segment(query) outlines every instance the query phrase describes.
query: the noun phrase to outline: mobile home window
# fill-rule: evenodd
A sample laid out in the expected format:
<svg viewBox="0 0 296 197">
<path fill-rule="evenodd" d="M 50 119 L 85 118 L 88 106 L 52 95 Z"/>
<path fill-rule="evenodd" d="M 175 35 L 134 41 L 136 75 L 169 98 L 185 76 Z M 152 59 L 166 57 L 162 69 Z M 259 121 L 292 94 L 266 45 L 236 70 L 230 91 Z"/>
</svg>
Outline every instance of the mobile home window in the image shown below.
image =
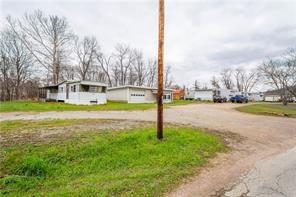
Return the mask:
<svg viewBox="0 0 296 197">
<path fill-rule="evenodd" d="M 89 92 L 97 92 L 97 87 L 95 86 L 90 86 L 89 88 Z"/>
<path fill-rule="evenodd" d="M 106 87 L 100 86 L 97 87 L 97 92 L 101 93 L 105 93 L 106 91 Z"/>
<path fill-rule="evenodd" d="M 76 85 L 72 85 L 71 88 L 71 92 L 76 92 Z"/>
<path fill-rule="evenodd" d="M 172 97 L 168 94 L 165 94 L 163 97 L 164 100 L 170 100 L 171 98 Z"/>
</svg>

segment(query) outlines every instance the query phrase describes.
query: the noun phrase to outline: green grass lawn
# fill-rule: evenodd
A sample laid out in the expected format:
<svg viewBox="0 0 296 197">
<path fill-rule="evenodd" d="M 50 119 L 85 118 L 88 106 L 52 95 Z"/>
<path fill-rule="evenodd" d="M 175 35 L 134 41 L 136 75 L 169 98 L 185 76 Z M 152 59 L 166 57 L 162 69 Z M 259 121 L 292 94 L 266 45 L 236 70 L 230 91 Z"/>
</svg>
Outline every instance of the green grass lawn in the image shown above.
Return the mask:
<svg viewBox="0 0 296 197">
<path fill-rule="evenodd" d="M 54 102 L 44 102 L 24 101 L 14 101 L 10 102 L 0 102 L 0 112 L 6 112 L 29 111 L 41 112 L 46 111 L 91 111 L 102 110 L 144 110 L 151 109 L 156 107 L 156 103 L 133 104 L 129 103 L 131 104 L 120 102 L 114 102 L 108 101 L 108 103 L 104 105 L 76 105 Z M 171 103 L 165 104 L 166 107 L 170 106 L 179 105 L 184 105 L 194 103 L 196 103 L 196 101 L 187 101 L 181 100 L 179 101 L 177 100 Z"/>
<path fill-rule="evenodd" d="M 279 103 L 280 104 L 275 104 L 259 103 L 261 104 L 256 104 L 244 106 L 236 108 L 238 111 L 250 113 L 255 114 L 263 115 L 280 116 L 284 116 L 289 117 L 296 118 L 296 104 L 291 104 L 291 103 L 286 106 L 283 105 Z"/>
<path fill-rule="evenodd" d="M 201 166 L 205 165 L 208 159 L 214 156 L 218 152 L 227 151 L 226 147 L 218 137 L 206 133 L 200 129 L 173 126 L 165 128 L 165 138 L 162 142 L 155 139 L 155 128 L 145 127 L 127 130 L 103 132 L 81 132 L 75 133 L 75 137 L 68 137 L 62 140 L 54 141 L 43 141 L 20 143 L 14 143 L 10 146 L 0 147 L 0 195 L 15 196 L 161 196 L 172 189 L 187 177 L 196 174 Z M 33 123 L 35 129 L 43 127 L 42 123 L 48 126 L 57 122 L 41 121 L 37 124 Z M 25 125 L 27 121 L 23 121 L 17 126 Z"/>
</svg>

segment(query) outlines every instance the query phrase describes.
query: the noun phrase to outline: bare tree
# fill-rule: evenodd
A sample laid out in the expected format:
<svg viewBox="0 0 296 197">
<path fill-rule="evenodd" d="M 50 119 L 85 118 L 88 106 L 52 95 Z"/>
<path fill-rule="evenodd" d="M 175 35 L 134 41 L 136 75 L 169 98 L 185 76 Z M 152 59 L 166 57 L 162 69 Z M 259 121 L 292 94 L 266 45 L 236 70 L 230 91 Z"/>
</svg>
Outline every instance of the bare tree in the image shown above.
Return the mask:
<svg viewBox="0 0 296 197">
<path fill-rule="evenodd" d="M 76 77 L 76 69 L 75 67 L 71 65 L 69 65 L 65 66 L 62 70 L 62 80 L 74 80 Z"/>
<path fill-rule="evenodd" d="M 201 89 L 203 90 L 207 90 L 208 88 L 208 84 L 206 83 L 204 83 Z"/>
<path fill-rule="evenodd" d="M 106 76 L 108 83 L 109 87 L 112 87 L 111 71 L 113 56 L 111 55 L 107 56 L 102 53 L 97 53 L 96 56 L 98 62 L 101 68 Z"/>
<path fill-rule="evenodd" d="M 95 37 L 85 37 L 81 40 L 80 40 L 77 38 L 76 37 L 75 44 L 75 53 L 78 59 L 78 65 L 77 67 L 80 79 L 82 80 L 86 80 L 86 79 L 90 80 L 90 72 L 92 68 L 90 67 L 94 66 L 96 58 L 96 54 L 98 53 L 99 45 L 98 47 L 97 41 Z"/>
<path fill-rule="evenodd" d="M 51 73 L 52 77 L 51 81 L 55 84 L 59 82 L 61 72 L 62 64 L 66 62 L 68 58 L 68 45 L 73 37 L 66 19 L 55 15 L 50 15 L 46 16 L 42 11 L 38 10 L 31 14 L 27 14 L 20 20 L 15 21 L 8 17 L 7 20 L 11 27 L 23 42 L 27 48 L 32 54 L 37 62 L 41 65 L 47 70 Z M 20 35 L 19 31 L 20 32 L 24 32 L 24 36 Z M 19 25 L 17 27 L 13 24 L 17 23 Z"/>
<path fill-rule="evenodd" d="M 115 59 L 115 65 L 116 69 L 114 69 L 116 72 L 116 74 L 117 76 L 119 71 L 119 85 L 123 85 L 127 84 L 128 74 L 128 72 L 130 68 L 133 64 L 134 60 L 134 55 L 133 51 L 129 46 L 121 44 L 117 44 L 116 48 L 115 46 L 115 50 L 116 50 L 114 55 Z"/>
<path fill-rule="evenodd" d="M 255 85 L 259 82 L 260 76 L 259 72 L 255 69 L 248 71 L 242 68 L 236 68 L 234 72 L 234 76 L 236 84 L 237 89 L 238 91 L 251 92 L 251 91 Z"/>
<path fill-rule="evenodd" d="M 220 87 L 219 80 L 215 77 L 217 76 L 213 76 L 211 80 L 211 84 L 213 88 L 220 89 Z"/>
<path fill-rule="evenodd" d="M 156 85 L 157 65 L 157 61 L 155 60 L 149 59 L 147 63 L 148 70 L 147 73 L 148 71 L 147 78 L 147 86 L 152 87 L 154 87 Z"/>
<path fill-rule="evenodd" d="M 233 73 L 235 79 L 236 87 L 238 91 L 243 91 L 244 87 L 243 86 L 245 82 L 245 71 L 241 68 L 236 68 Z"/>
<path fill-rule="evenodd" d="M 168 88 L 172 85 L 173 81 L 171 74 L 171 66 L 167 66 L 165 69 L 164 82 L 164 87 L 167 88 Z"/>
<path fill-rule="evenodd" d="M 145 63 L 143 59 L 143 55 L 141 51 L 135 50 L 135 58 L 134 67 L 136 78 L 136 80 L 137 86 L 141 86 L 144 85 L 146 77 L 147 77 L 147 69 Z"/>
<path fill-rule="evenodd" d="M 200 85 L 198 81 L 196 80 L 195 79 L 194 86 L 194 90 L 196 91 L 200 89 Z"/>
<path fill-rule="evenodd" d="M 121 72 L 118 66 L 119 65 L 114 64 L 114 66 L 112 68 L 112 77 L 114 84 L 114 86 L 117 86 L 121 84 L 120 82 L 121 78 Z"/>
<path fill-rule="evenodd" d="M 282 77 L 280 78 L 284 79 L 283 82 L 284 83 L 286 88 L 290 94 L 294 96 L 296 99 L 296 48 L 291 48 L 287 50 L 288 51 L 284 54 L 283 61 L 283 68 L 281 73 Z"/>
<path fill-rule="evenodd" d="M 245 79 L 244 82 L 243 88 L 244 87 L 243 91 L 247 92 L 251 92 L 256 85 L 260 82 L 261 77 L 260 72 L 259 73 L 257 68 L 252 70 L 251 69 L 248 73 L 247 71 L 244 78 Z"/>
<path fill-rule="evenodd" d="M 296 48 L 292 48 L 287 50 L 285 54 L 278 58 L 270 58 L 267 60 L 263 62 L 263 63 L 259 68 L 261 72 L 264 77 L 266 82 L 275 88 L 280 92 L 282 99 L 284 105 L 287 105 L 288 101 L 288 98 L 292 96 L 296 97 Z"/>
<path fill-rule="evenodd" d="M 231 69 L 225 69 L 220 73 L 221 77 L 221 81 L 223 85 L 226 89 L 232 89 L 234 87 L 232 78 L 233 70 Z"/>
<path fill-rule="evenodd" d="M 2 58 L 3 63 L 1 63 L 1 69 L 4 83 L 6 83 L 6 91 L 9 95 L 13 90 L 14 95 L 14 99 L 20 99 L 21 93 L 21 86 L 29 76 L 32 68 L 33 63 L 31 53 L 27 49 L 23 43 L 14 32 L 9 28 L 1 32 L 1 40 L 0 42 Z M 10 95 L 10 99 L 12 99 L 11 97 Z"/>
<path fill-rule="evenodd" d="M 10 74 L 11 65 L 2 45 L 3 39 L 1 34 L 1 43 L 0 52 L 1 56 L 0 63 L 1 77 L 0 75 L 1 84 L 0 82 L 1 90 L 1 100 L 11 100 L 11 96 L 10 81 L 9 72 Z"/>
<path fill-rule="evenodd" d="M 128 73 L 128 85 L 135 85 L 135 84 L 137 80 L 137 76 L 135 72 L 134 71 L 134 67 L 132 66 L 130 66 L 128 70 L 129 70 Z"/>
<path fill-rule="evenodd" d="M 288 81 L 289 73 L 287 73 L 287 71 L 284 67 L 284 65 L 282 61 L 278 59 L 272 60 L 274 59 L 270 59 L 266 61 L 260 66 L 260 70 L 265 78 L 265 81 L 269 84 L 275 88 L 280 92 L 282 100 L 284 105 L 287 105 L 288 93 L 287 87 L 287 83 L 286 82 Z"/>
</svg>

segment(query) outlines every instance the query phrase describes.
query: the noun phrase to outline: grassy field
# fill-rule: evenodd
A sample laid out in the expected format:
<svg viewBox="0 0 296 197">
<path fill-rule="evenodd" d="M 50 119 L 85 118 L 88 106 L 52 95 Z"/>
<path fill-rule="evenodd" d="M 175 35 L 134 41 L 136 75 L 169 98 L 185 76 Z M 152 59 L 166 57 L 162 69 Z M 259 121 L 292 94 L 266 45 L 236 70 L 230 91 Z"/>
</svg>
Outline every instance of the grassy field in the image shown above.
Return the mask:
<svg viewBox="0 0 296 197">
<path fill-rule="evenodd" d="M 80 125 L 84 125 L 91 124 L 98 122 L 98 120 L 94 119 L 46 119 L 41 121 L 39 120 L 30 120 L 26 121 L 20 120 L 4 121 L 0 122 L 0 134 L 14 133 L 28 131 L 26 132 L 36 129 L 40 128 L 45 129 L 60 127 Z M 101 122 L 105 120 L 100 120 Z"/>
<path fill-rule="evenodd" d="M 254 114 L 265 115 L 278 116 L 282 116 L 296 118 L 296 104 L 289 104 L 286 106 L 283 105 L 279 103 L 280 104 L 269 104 L 259 103 L 261 104 L 256 104 L 244 106 L 236 108 L 238 111 L 250 113 Z"/>
<path fill-rule="evenodd" d="M 102 132 L 76 132 L 74 136 L 55 141 L 51 137 L 51 141 L 41 140 L 30 142 L 31 136 L 26 143 L 13 143 L 8 146 L 0 147 L 0 195 L 15 196 L 127 196 L 162 196 L 165 192 L 169 191 L 186 177 L 197 173 L 198 169 L 217 153 L 228 150 L 218 137 L 206 133 L 199 129 L 179 127 L 165 127 L 165 138 L 162 142 L 155 139 L 155 129 L 150 127 L 144 127 L 127 130 Z M 30 124 L 28 128 L 23 127 L 23 130 L 34 128 L 36 131 L 45 125 L 50 126 L 57 124 L 53 121 L 45 120 L 38 123 L 33 121 L 29 122 L 23 121 L 17 123 L 18 127 Z M 63 124 L 59 123 L 58 127 L 69 123 L 69 121 L 75 122 L 78 120 L 68 120 Z M 10 123 L 4 122 L 5 125 L 13 125 L 16 121 Z M 10 128 L 12 132 L 19 133 Z"/>
<path fill-rule="evenodd" d="M 34 111 L 38 112 L 47 111 L 85 111 L 108 110 L 144 110 L 151 109 L 156 107 L 155 103 L 133 104 L 124 103 L 120 102 L 112 102 L 108 101 L 108 103 L 104 105 L 75 105 L 62 103 L 52 102 L 43 102 L 23 101 L 16 101 L 12 102 L 0 102 L 0 112 L 6 112 L 29 111 Z M 177 100 L 173 102 L 168 104 L 165 104 L 166 107 L 170 106 L 179 105 L 184 105 L 194 103 L 196 103 L 196 101 L 191 101 Z"/>
</svg>

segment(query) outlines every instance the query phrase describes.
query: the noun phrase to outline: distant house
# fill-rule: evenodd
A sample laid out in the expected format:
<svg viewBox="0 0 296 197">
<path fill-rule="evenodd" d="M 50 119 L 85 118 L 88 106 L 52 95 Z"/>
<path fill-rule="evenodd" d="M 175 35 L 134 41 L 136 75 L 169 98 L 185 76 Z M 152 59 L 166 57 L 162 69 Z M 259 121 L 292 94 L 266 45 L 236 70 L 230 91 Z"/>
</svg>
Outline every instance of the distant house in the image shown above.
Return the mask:
<svg viewBox="0 0 296 197">
<path fill-rule="evenodd" d="M 278 89 L 274 90 L 269 90 L 265 92 L 264 93 L 264 101 L 273 102 L 278 102 L 282 101 L 282 98 L 283 92 L 286 92 L 286 98 L 288 102 L 295 102 L 296 100 L 296 99 L 292 94 L 287 91 L 283 91 L 283 89 Z"/>
<path fill-rule="evenodd" d="M 182 89 L 173 89 L 173 100 L 179 100 L 184 99 L 185 91 Z"/>
<path fill-rule="evenodd" d="M 209 101 L 213 101 L 214 94 L 216 96 L 219 96 L 228 100 L 233 96 L 240 94 L 237 91 L 225 89 L 200 89 L 196 90 L 194 89 L 190 89 L 185 91 L 185 99 L 190 100 L 200 100 Z"/>
<path fill-rule="evenodd" d="M 107 93 L 107 99 L 111 101 L 118 101 L 130 103 L 151 103 L 156 102 L 157 94 L 157 88 L 146 87 L 140 86 L 125 85 L 125 86 L 114 87 L 112 88 L 108 88 Z M 167 103 L 168 102 L 172 102 L 173 98 L 173 93 L 171 89 L 165 89 L 164 92 L 163 101 Z"/>
<path fill-rule="evenodd" d="M 281 96 L 279 95 L 274 95 L 276 94 L 272 95 L 271 94 L 269 95 L 265 95 L 264 97 L 264 101 L 271 102 L 279 102 L 281 100 Z"/>
<path fill-rule="evenodd" d="M 281 101 L 281 95 L 277 93 L 266 92 L 264 95 L 264 101 L 271 102 L 277 102 Z"/>
<path fill-rule="evenodd" d="M 201 89 L 197 90 L 191 89 L 192 90 L 187 90 L 185 94 L 185 99 L 190 100 L 206 100 L 211 101 L 213 100 L 214 90 L 212 89 L 207 89 L 203 90 Z"/>
<path fill-rule="evenodd" d="M 96 104 L 104 104 L 107 102 L 106 93 L 107 85 L 103 83 L 92 81 L 87 81 L 83 80 L 81 81 L 65 81 L 55 85 L 51 85 L 39 88 L 39 98 L 43 99 L 47 101 L 52 101 L 63 102 L 71 104 L 81 104 L 85 105 Z"/>
<path fill-rule="evenodd" d="M 264 93 L 262 92 L 258 92 L 254 93 L 248 93 L 248 95 L 249 101 L 253 101 L 257 102 L 260 101 L 264 101 Z"/>
<path fill-rule="evenodd" d="M 229 101 L 231 97 L 238 95 L 241 95 L 242 93 L 243 92 L 239 92 L 235 90 L 229 89 L 215 89 L 214 91 L 214 95 L 217 96 L 218 96 L 222 98 L 226 98 L 227 101 Z"/>
<path fill-rule="evenodd" d="M 269 90 L 265 92 L 264 93 L 264 101 L 271 102 L 277 102 L 281 101 L 281 90 Z"/>
</svg>

